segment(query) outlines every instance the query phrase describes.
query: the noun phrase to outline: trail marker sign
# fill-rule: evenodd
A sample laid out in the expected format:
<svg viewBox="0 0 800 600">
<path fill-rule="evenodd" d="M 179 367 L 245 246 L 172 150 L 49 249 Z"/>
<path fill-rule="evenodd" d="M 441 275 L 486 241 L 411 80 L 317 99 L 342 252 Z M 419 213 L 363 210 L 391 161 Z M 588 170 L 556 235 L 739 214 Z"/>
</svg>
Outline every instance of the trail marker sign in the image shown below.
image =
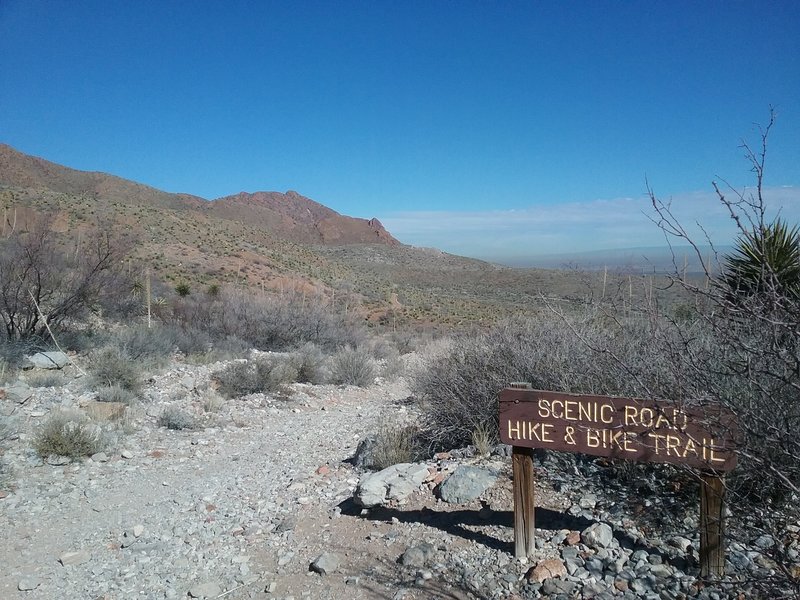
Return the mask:
<svg viewBox="0 0 800 600">
<path fill-rule="evenodd" d="M 541 448 L 644 462 L 662 462 L 688 466 L 701 471 L 701 571 L 703 575 L 722 575 L 724 570 L 724 481 L 721 474 L 735 468 L 737 460 L 736 449 L 738 434 L 735 415 L 719 406 L 697 407 L 659 401 L 592 395 L 581 395 L 531 389 L 523 384 L 513 384 L 499 393 L 500 440 L 513 447 L 515 518 L 515 554 L 528 557 L 534 550 L 533 474 L 532 449 Z"/>
</svg>

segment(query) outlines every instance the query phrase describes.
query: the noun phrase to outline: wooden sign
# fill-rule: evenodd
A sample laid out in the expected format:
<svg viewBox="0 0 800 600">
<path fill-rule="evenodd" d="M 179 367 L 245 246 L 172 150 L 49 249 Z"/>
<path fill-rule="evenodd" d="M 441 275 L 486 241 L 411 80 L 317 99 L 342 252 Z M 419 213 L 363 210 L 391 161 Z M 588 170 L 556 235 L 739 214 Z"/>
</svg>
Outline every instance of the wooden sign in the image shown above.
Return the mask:
<svg viewBox="0 0 800 600">
<path fill-rule="evenodd" d="M 580 395 L 530 389 L 528 384 L 513 384 L 500 392 L 499 403 L 500 439 L 513 447 L 512 459 L 514 483 L 514 527 L 515 553 L 517 557 L 530 557 L 535 550 L 534 479 L 532 448 L 541 448 L 637 461 L 673 463 L 701 469 L 700 534 L 701 576 L 720 576 L 724 574 L 724 506 L 725 484 L 720 472 L 732 471 L 737 461 L 735 450 L 738 436 L 735 415 L 719 406 L 691 407 L 666 402 L 604 396 Z"/>
<path fill-rule="evenodd" d="M 719 407 L 698 408 L 645 400 L 604 396 L 580 395 L 537 390 L 508 388 L 500 392 L 500 439 L 508 445 L 531 448 L 541 448 L 637 461 L 673 463 L 706 470 L 725 472 L 733 469 L 737 463 L 735 415 Z"/>
</svg>

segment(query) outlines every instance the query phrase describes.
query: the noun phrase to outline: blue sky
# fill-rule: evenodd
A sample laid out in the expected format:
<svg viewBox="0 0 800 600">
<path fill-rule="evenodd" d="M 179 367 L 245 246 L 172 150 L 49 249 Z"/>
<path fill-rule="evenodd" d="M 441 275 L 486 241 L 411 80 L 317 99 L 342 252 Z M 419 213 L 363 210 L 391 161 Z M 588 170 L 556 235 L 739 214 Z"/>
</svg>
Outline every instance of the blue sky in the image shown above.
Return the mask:
<svg viewBox="0 0 800 600">
<path fill-rule="evenodd" d="M 738 187 L 752 182 L 739 145 L 741 138 L 758 142 L 753 122 L 766 122 L 771 104 L 779 116 L 770 144 L 767 180 L 773 207 L 792 219 L 800 213 L 800 2 L 783 2 L 330 2 L 162 2 L 1 0 L 0 15 L 0 140 L 22 151 L 76 168 L 109 172 L 172 192 L 188 192 L 210 199 L 242 191 L 293 189 L 347 215 L 378 218 L 403 242 L 499 260 L 537 254 L 662 244 L 664 240 L 646 217 L 645 177 L 662 197 L 672 197 L 688 220 L 700 219 L 723 238 L 732 235 L 710 192 L 710 181 L 722 176 Z"/>
</svg>

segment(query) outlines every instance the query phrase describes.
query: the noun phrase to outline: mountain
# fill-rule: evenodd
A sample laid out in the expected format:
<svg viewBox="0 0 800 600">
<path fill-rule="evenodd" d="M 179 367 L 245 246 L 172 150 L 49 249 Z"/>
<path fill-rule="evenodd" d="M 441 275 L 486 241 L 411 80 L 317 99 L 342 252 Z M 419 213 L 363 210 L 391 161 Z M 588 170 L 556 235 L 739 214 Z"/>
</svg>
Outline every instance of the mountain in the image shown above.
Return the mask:
<svg viewBox="0 0 800 600">
<path fill-rule="evenodd" d="M 0 145 L 0 208 L 3 219 L 1 236 L 22 228 L 40 212 L 55 214 L 52 225 L 65 249 L 75 252 L 89 243 L 95 226 L 130 238 L 131 255 L 125 266 L 130 277 L 140 279 L 149 271 L 159 296 L 168 296 L 177 283 L 188 285 L 193 295 L 221 284 L 244 288 L 249 292 L 294 292 L 319 303 L 334 304 L 349 313 L 353 311 L 367 319 L 397 326 L 410 323 L 420 327 L 483 324 L 512 315 L 539 313 L 553 302 L 579 303 L 624 284 L 628 303 L 632 296 L 653 297 L 652 277 L 638 282 L 636 274 L 580 276 L 572 271 L 504 267 L 427 248 L 417 248 L 400 243 L 375 219 L 366 220 L 345 216 L 294 191 L 241 193 L 214 200 L 163 191 L 105 173 L 79 171 L 19 152 L 6 145 Z M 663 287 L 671 295 L 676 288 Z"/>
<path fill-rule="evenodd" d="M 76 170 L 36 157 L 24 154 L 5 144 L 0 144 L 0 185 L 30 190 L 40 190 L 92 199 L 99 204 L 124 203 L 130 206 L 145 206 L 165 209 L 194 211 L 212 217 L 254 225 L 273 236 L 297 243 L 330 245 L 369 244 L 378 243 L 395 245 L 400 243 L 388 233 L 377 219 L 366 220 L 342 215 L 293 191 L 283 194 L 276 192 L 241 193 L 211 201 L 193 195 L 169 193 L 109 174 Z"/>
</svg>

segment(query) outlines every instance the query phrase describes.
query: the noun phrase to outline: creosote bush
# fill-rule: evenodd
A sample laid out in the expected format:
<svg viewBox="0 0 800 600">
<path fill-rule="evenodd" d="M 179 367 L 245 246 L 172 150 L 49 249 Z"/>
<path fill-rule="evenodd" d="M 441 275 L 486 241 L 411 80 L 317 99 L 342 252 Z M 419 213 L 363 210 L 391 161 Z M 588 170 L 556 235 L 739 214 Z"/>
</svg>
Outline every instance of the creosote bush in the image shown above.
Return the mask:
<svg viewBox="0 0 800 600">
<path fill-rule="evenodd" d="M 331 379 L 334 384 L 352 385 L 360 387 L 367 387 L 374 382 L 377 370 L 375 362 L 368 350 L 361 348 L 345 347 L 333 356 L 331 370 Z"/>
<path fill-rule="evenodd" d="M 41 458 L 45 458 L 51 455 L 65 456 L 73 459 L 94 454 L 104 450 L 108 444 L 108 439 L 100 426 L 93 422 L 85 414 L 74 410 L 61 409 L 52 412 L 41 427 L 36 433 L 33 442 L 34 448 Z"/>
<path fill-rule="evenodd" d="M 45 371 L 32 374 L 27 377 L 27 382 L 30 387 L 47 388 L 59 387 L 65 384 L 66 380 L 62 373 L 55 371 Z"/>
</svg>

